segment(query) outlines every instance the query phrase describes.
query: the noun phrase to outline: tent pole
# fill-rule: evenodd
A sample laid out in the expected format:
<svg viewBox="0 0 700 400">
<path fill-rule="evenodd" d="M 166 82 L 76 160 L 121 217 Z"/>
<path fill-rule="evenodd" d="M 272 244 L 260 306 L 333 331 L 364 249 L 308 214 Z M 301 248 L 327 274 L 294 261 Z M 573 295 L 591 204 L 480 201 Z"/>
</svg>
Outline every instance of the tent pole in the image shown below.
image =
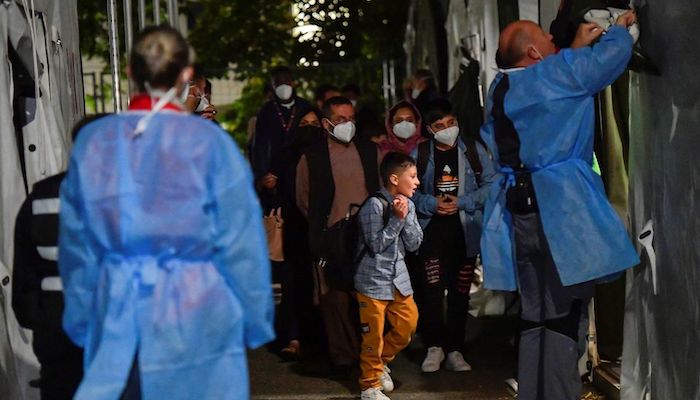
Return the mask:
<svg viewBox="0 0 700 400">
<path fill-rule="evenodd" d="M 175 29 L 178 30 L 177 11 L 177 7 L 176 0 L 169 0 L 167 1 L 168 13 L 168 17 L 170 25 Z"/>
<path fill-rule="evenodd" d="M 154 25 L 160 25 L 160 0 L 154 0 L 153 5 L 154 21 Z"/>
<path fill-rule="evenodd" d="M 108 0 L 107 8 L 108 14 L 109 49 L 110 53 L 111 73 L 112 76 L 114 112 L 119 112 L 122 110 L 121 101 L 121 92 L 119 70 L 119 52 L 118 39 L 117 16 L 117 7 L 116 0 Z"/>
<path fill-rule="evenodd" d="M 133 37 L 132 0 L 123 0 L 124 24 L 125 31 L 126 55 L 127 59 L 130 55 L 133 41 Z M 128 81 L 127 86 L 127 104 L 130 99 L 132 90 L 130 81 Z"/>
<path fill-rule="evenodd" d="M 138 0 L 138 9 L 139 27 L 139 31 L 141 31 L 145 28 L 146 24 L 145 0 Z"/>
</svg>

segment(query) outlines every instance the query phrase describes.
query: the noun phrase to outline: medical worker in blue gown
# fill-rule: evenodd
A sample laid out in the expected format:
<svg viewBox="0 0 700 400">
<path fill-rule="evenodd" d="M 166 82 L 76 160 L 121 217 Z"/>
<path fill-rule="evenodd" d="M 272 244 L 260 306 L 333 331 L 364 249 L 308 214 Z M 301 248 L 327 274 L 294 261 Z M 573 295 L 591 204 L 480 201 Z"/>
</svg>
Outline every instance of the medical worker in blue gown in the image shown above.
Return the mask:
<svg viewBox="0 0 700 400">
<path fill-rule="evenodd" d="M 488 118 L 481 132 L 502 171 L 500 185 L 495 185 L 485 209 L 482 249 L 485 285 L 493 290 L 520 290 L 522 303 L 518 374 L 519 400 L 578 400 L 582 390 L 576 362 L 585 347 L 584 335 L 587 328 L 587 306 L 593 294 L 595 281 L 620 272 L 637 264 L 638 258 L 623 224 L 607 201 L 601 179 L 592 171 L 594 123 L 593 95 L 614 81 L 625 69 L 630 58 L 633 39 L 625 28 L 635 21 L 635 13 L 627 13 L 602 37 L 600 28 L 593 24 L 584 24 L 579 28 L 574 49 L 563 49 L 557 55 L 550 36 L 531 21 L 518 21 L 506 27 L 499 39 L 499 63 L 509 68 L 498 75 L 491 86 L 487 106 Z M 600 38 L 592 47 L 587 45 Z"/>
<path fill-rule="evenodd" d="M 68 172 L 61 189 L 59 266 L 65 294 L 64 328 L 72 341 L 85 348 L 85 375 L 75 398 L 92 400 L 128 398 L 159 399 L 247 399 L 249 394 L 245 348 L 255 348 L 273 339 L 273 305 L 268 258 L 259 204 L 254 193 L 250 170 L 229 136 L 211 122 L 184 112 L 180 98 L 192 73 L 189 50 L 185 40 L 172 28 L 146 28 L 133 46 L 129 74 L 141 93 L 132 98 L 128 112 L 105 117 L 84 127 L 73 147 Z"/>
</svg>

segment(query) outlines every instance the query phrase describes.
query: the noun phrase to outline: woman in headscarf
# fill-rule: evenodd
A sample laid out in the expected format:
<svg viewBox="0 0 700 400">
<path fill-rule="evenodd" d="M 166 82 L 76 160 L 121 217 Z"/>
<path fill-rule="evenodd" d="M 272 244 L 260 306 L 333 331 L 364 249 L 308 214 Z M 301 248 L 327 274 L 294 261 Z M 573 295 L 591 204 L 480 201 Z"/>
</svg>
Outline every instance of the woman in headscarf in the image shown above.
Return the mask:
<svg viewBox="0 0 700 400">
<path fill-rule="evenodd" d="M 379 145 L 382 159 L 388 152 L 400 152 L 406 154 L 411 154 L 418 144 L 426 140 L 421 134 L 421 116 L 417 108 L 409 102 L 405 101 L 401 101 L 395 105 L 387 112 L 386 116 L 385 125 L 387 133 L 386 137 Z"/>
</svg>

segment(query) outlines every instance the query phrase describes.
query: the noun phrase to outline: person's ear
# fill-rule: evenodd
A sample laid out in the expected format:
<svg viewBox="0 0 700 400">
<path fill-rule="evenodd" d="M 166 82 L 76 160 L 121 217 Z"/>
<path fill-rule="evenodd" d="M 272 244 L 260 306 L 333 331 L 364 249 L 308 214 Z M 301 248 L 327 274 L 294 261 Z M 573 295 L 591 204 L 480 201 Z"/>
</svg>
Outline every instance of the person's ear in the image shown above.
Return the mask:
<svg viewBox="0 0 700 400">
<path fill-rule="evenodd" d="M 332 131 L 332 126 L 328 118 L 323 118 L 321 121 L 324 130 L 328 131 Z"/>
<path fill-rule="evenodd" d="M 389 178 L 389 182 L 393 185 L 398 187 L 399 181 L 398 175 L 394 174 L 391 174 Z"/>
<path fill-rule="evenodd" d="M 529 45 L 527 51 L 527 56 L 532 59 L 538 61 L 543 59 L 543 58 L 540 52 L 533 45 Z"/>
<path fill-rule="evenodd" d="M 183 84 L 188 82 L 192 80 L 194 73 L 194 68 L 191 66 L 186 66 L 182 71 L 180 75 L 180 80 Z"/>
</svg>

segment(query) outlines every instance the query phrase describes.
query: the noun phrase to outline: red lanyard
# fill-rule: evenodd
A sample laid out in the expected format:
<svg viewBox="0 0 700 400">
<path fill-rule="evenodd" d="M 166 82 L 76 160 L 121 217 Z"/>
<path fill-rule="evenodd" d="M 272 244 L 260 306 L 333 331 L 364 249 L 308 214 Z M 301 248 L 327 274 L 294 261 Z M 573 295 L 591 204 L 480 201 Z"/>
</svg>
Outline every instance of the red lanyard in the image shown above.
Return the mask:
<svg viewBox="0 0 700 400">
<path fill-rule="evenodd" d="M 278 102 L 274 102 L 276 109 L 277 114 L 279 118 L 285 133 L 286 135 L 290 131 L 295 118 L 296 110 L 296 105 L 292 106 L 291 114 L 288 121 L 285 121 L 284 117 L 281 111 L 280 106 L 276 103 Z"/>
</svg>

